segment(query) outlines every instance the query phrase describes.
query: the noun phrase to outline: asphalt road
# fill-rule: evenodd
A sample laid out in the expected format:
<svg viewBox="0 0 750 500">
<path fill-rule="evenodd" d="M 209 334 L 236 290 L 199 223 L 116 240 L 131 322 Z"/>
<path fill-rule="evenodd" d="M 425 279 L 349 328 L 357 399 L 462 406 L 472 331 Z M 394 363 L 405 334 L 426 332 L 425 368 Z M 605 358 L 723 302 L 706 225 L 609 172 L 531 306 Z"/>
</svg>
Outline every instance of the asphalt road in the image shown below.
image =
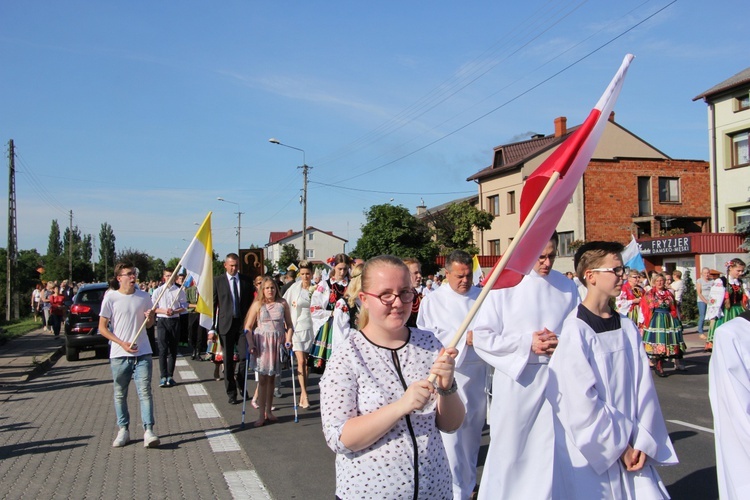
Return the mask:
<svg viewBox="0 0 750 500">
<path fill-rule="evenodd" d="M 291 393 L 291 380 L 288 374 L 283 378 L 285 397 L 275 400 L 280 423 L 254 429 L 251 424 L 257 417 L 257 412 L 247 403 L 246 427 L 241 427 L 241 406 L 231 406 L 225 401 L 222 382 L 209 383 L 209 392 L 246 452 L 261 478 L 275 498 L 332 498 L 335 490 L 334 454 L 327 447 L 323 438 L 319 418 L 317 376 L 313 375 L 309 392 L 312 405 L 308 410 L 299 410 L 299 423 L 294 423 Z M 715 464 L 714 441 L 712 432 L 713 422 L 708 396 L 707 367 L 708 355 L 694 354 L 687 359 L 688 372 L 673 372 L 670 365 L 666 363 L 667 378 L 654 378 L 668 429 L 680 461 L 679 465 L 659 468 L 659 472 L 673 499 L 718 499 Z M 202 380 L 209 378 L 213 368 L 210 362 L 191 362 Z M 485 428 L 480 456 L 480 475 L 489 441 L 489 429 Z"/>
</svg>

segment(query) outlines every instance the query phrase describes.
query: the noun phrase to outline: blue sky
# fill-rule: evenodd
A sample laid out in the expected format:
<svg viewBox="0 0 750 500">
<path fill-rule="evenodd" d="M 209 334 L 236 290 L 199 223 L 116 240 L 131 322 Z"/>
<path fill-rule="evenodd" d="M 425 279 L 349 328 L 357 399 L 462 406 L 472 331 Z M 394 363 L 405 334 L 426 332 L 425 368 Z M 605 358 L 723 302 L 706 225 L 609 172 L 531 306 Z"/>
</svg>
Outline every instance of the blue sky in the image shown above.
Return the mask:
<svg viewBox="0 0 750 500">
<path fill-rule="evenodd" d="M 524 2 L 355 2 L 37 1 L 0 3 L 0 135 L 6 173 L 8 140 L 15 140 L 19 248 L 45 251 L 52 218 L 67 226 L 69 209 L 82 232 L 97 235 L 103 221 L 113 225 L 117 249 L 135 248 L 165 259 L 181 255 L 207 211 L 213 211 L 214 247 L 221 255 L 236 248 L 237 206 L 215 200 L 218 196 L 240 204 L 243 247 L 267 242 L 270 231 L 301 230 L 302 153 L 268 143 L 270 137 L 304 150 L 310 170 L 308 223 L 356 243 L 368 206 L 390 202 L 414 209 L 423 198 L 428 207 L 477 192 L 465 178 L 490 164 L 493 146 L 553 131 L 553 118 L 566 115 L 569 126 L 580 123 L 596 102 L 627 52 L 636 54 L 616 108 L 616 121 L 674 158 L 708 159 L 706 105 L 691 98 L 747 67 L 745 3 L 732 0 L 715 9 L 700 1 L 530 1 Z M 7 217 L 2 217 L 2 246 L 6 245 Z M 3 174 L 0 189 L 7 193 L 7 174 Z"/>
</svg>

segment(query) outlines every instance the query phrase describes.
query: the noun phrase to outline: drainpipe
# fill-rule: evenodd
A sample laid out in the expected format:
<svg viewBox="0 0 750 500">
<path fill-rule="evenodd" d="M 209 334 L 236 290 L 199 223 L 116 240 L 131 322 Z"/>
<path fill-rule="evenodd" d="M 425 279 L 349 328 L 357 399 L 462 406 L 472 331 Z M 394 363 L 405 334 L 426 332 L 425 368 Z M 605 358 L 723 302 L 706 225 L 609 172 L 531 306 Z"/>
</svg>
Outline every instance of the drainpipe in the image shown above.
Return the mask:
<svg viewBox="0 0 750 500">
<path fill-rule="evenodd" d="M 711 191 L 712 189 L 712 202 L 713 206 L 712 215 L 712 232 L 718 232 L 718 192 L 717 169 L 717 152 L 715 113 L 715 107 L 714 103 L 709 103 L 709 111 L 711 123 L 711 158 L 710 162 L 711 166 L 712 182 Z"/>
<path fill-rule="evenodd" d="M 481 183 L 479 179 L 475 179 L 476 184 L 477 182 L 479 193 L 479 209 L 483 211 L 483 200 Z M 484 230 L 480 230 L 480 255 L 484 255 Z"/>
</svg>

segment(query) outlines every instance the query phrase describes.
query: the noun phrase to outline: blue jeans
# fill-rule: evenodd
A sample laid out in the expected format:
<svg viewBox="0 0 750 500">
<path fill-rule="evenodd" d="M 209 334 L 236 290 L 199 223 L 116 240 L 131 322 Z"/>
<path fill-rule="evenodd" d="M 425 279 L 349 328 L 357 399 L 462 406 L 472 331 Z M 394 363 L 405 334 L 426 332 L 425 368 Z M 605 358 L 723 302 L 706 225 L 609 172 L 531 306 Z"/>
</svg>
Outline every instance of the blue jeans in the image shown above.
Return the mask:
<svg viewBox="0 0 750 500">
<path fill-rule="evenodd" d="M 130 381 L 134 380 L 139 399 L 142 421 L 145 430 L 154 426 L 154 419 L 153 402 L 151 389 L 152 367 L 152 354 L 135 357 L 124 357 L 112 358 L 110 361 L 114 384 L 114 401 L 118 427 L 129 427 L 130 417 L 127 405 L 127 398 Z"/>
<path fill-rule="evenodd" d="M 698 318 L 698 323 L 697 330 L 699 334 L 704 334 L 704 321 L 707 309 L 707 303 L 697 300 L 698 313 L 699 317 Z"/>
</svg>

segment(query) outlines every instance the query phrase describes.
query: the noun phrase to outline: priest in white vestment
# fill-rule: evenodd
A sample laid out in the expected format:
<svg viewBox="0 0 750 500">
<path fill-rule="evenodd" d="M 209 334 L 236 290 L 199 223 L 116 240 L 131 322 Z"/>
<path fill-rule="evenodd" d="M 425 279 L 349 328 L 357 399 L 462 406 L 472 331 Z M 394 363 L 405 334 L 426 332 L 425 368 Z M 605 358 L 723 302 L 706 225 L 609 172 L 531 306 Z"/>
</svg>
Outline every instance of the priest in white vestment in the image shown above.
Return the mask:
<svg viewBox="0 0 750 500">
<path fill-rule="evenodd" d="M 454 377 L 457 383 L 458 393 L 467 410 L 465 419 L 460 428 L 454 433 L 441 433 L 446 450 L 453 480 L 453 499 L 458 500 L 466 500 L 470 498 L 476 484 L 477 460 L 481 442 L 481 436 L 486 417 L 486 397 L 485 390 L 488 365 L 473 351 L 471 325 L 468 331 L 461 339 L 457 347 L 459 353 L 456 359 Z M 480 289 L 473 286 L 472 257 L 466 252 L 458 250 L 451 253 L 446 260 L 446 281 L 449 286 L 442 286 L 422 300 L 417 319 L 417 327 L 434 333 L 445 347 L 449 344 L 480 293 Z"/>
<path fill-rule="evenodd" d="M 564 319 L 581 301 L 574 282 L 552 268 L 557 252 L 557 236 L 555 233 L 532 270 L 516 287 L 491 291 L 477 313 L 473 329 L 473 341 L 477 354 L 494 368 L 490 417 L 490 444 L 479 492 L 479 499 L 549 499 L 552 491 L 554 443 L 553 420 L 551 408 L 545 397 L 548 374 L 547 369 Z"/>
<path fill-rule="evenodd" d="M 737 500 L 748 497 L 750 493 L 750 312 L 747 311 L 716 329 L 714 338 L 713 351 L 709 365 L 709 394 L 714 420 L 717 472 L 720 499 L 725 500 Z"/>
</svg>

